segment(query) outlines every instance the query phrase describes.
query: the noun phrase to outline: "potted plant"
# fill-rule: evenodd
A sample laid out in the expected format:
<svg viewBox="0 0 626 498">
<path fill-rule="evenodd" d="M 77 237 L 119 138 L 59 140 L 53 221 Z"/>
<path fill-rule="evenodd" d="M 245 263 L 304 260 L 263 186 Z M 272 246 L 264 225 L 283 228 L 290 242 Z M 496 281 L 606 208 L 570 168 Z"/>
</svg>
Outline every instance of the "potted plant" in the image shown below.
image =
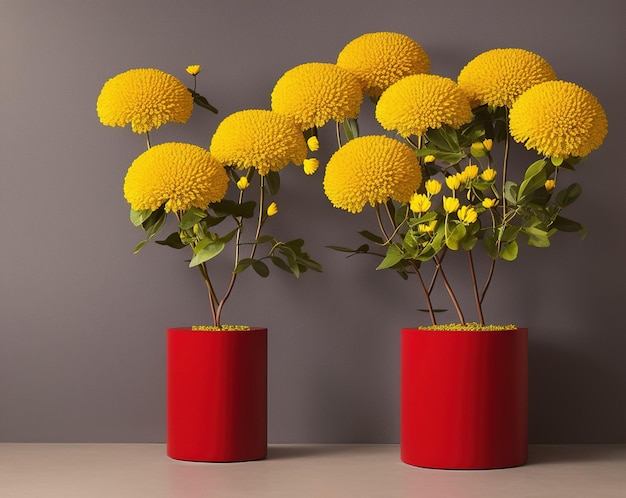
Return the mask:
<svg viewBox="0 0 626 498">
<path fill-rule="evenodd" d="M 193 80 L 193 88 L 189 88 L 174 76 L 154 68 L 133 69 L 116 75 L 104 84 L 97 101 L 97 112 L 102 124 L 110 126 L 131 126 L 132 131 L 146 136 L 147 149 L 132 162 L 124 180 L 124 195 L 130 206 L 130 221 L 144 231 L 145 237 L 135 248 L 136 253 L 151 239 L 158 244 L 189 251 L 189 267 L 199 272 L 206 286 L 213 321 L 208 325 L 173 328 L 167 330 L 167 452 L 171 458 L 201 461 L 239 461 L 265 458 L 267 449 L 267 328 L 224 325 L 221 317 L 240 273 L 250 268 L 263 278 L 270 274 L 269 263 L 298 277 L 308 270 L 321 271 L 321 267 L 305 252 L 302 238 L 283 242 L 264 231 L 269 220 L 278 213 L 277 203 L 270 201 L 280 188 L 280 170 L 290 163 L 309 164 L 307 144 L 301 130 L 292 120 L 270 110 L 251 109 L 235 112 L 221 121 L 212 137 L 209 150 L 191 143 L 169 142 L 154 145 L 151 133 L 166 122 L 185 123 L 191 115 L 194 104 L 215 113 L 219 112 L 196 89 L 196 80 L 201 68 L 196 65 L 186 67 Z M 212 269 L 224 261 L 214 259 L 227 248 L 232 249 L 231 271 L 228 281 L 218 286 Z M 155 240 L 170 217 L 175 218 L 175 230 L 161 240 Z"/>
<path fill-rule="evenodd" d="M 336 66 L 351 72 L 359 80 L 362 90 L 375 104 L 375 118 L 383 129 L 380 135 L 360 136 L 357 119 L 350 115 L 337 129 L 338 147 L 326 165 L 323 188 L 333 206 L 357 214 L 370 205 L 380 233 L 363 230 L 364 243 L 355 249 L 338 246 L 332 248 L 350 254 L 368 254 L 380 257 L 377 269 L 391 269 L 406 280 L 415 279 L 420 287 L 429 326 L 402 329 L 401 374 L 401 454 L 407 464 L 438 468 L 492 468 L 522 465 L 527 459 L 527 330 L 510 325 L 489 325 L 484 318 L 483 304 L 497 264 L 516 260 L 521 242 L 545 249 L 556 231 L 585 233 L 582 225 L 560 214 L 581 195 L 581 185 L 569 181 L 578 163 L 601 144 L 608 130 L 604 110 L 593 95 L 576 84 L 558 80 L 551 66 L 537 54 L 518 48 L 493 49 L 477 56 L 461 70 L 456 81 L 430 73 L 430 60 L 418 43 L 397 32 L 366 33 L 347 44 L 338 55 Z M 467 262 L 466 292 L 474 296 L 475 318 L 469 322 L 455 284 L 448 274 L 448 262 L 462 256 Z M 459 320 L 456 324 L 437 324 L 440 305 L 433 303 L 433 288 L 443 285 Z M 525 167 L 512 160 L 511 148 L 519 145 L 537 153 L 537 158 Z M 481 256 L 487 259 L 486 274 L 480 276 L 475 259 Z M 299 94 L 292 90 L 290 100 L 297 100 Z M 279 103 L 286 98 L 278 92 Z"/>
</svg>

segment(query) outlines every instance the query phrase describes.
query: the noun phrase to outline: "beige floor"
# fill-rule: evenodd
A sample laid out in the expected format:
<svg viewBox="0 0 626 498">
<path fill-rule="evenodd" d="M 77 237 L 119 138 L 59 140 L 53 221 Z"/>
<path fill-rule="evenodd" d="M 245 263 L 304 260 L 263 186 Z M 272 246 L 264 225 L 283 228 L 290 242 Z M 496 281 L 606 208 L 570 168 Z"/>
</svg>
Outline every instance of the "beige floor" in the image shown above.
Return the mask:
<svg viewBox="0 0 626 498">
<path fill-rule="evenodd" d="M 196 497 L 229 498 L 249 497 L 254 498 L 399 498 L 412 497 L 435 498 L 622 498 L 626 497 L 626 445 L 570 445 L 530 446 L 530 464 L 519 468 L 488 471 L 445 471 L 416 468 L 400 462 L 398 445 L 270 445 L 268 460 L 229 464 L 206 464 L 175 461 L 167 458 L 163 444 L 24 444 L 0 443 L 0 498 L 179 498 Z"/>
</svg>

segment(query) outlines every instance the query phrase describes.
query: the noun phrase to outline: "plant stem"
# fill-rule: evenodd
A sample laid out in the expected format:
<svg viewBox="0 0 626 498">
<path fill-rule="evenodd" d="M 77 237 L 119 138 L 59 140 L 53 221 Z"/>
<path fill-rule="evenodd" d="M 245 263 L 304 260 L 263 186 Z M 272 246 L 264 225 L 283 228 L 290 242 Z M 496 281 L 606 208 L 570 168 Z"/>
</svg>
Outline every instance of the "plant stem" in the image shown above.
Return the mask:
<svg viewBox="0 0 626 498">
<path fill-rule="evenodd" d="M 472 253 L 471 249 L 470 251 L 467 251 L 470 270 L 476 306 L 480 325 L 484 325 L 484 320 L 482 308 L 481 303 L 478 292 L 477 282 Z"/>
<path fill-rule="evenodd" d="M 417 264 L 414 260 L 410 260 L 410 264 L 414 269 L 417 275 L 426 299 L 428 310 L 432 325 L 436 325 L 436 319 L 430 296 L 430 291 L 427 289 Z"/>
<path fill-rule="evenodd" d="M 441 265 L 441 260 L 437 256 L 433 256 L 440 274 L 444 282 L 444 284 L 452 301 L 456 311 L 461 324 L 465 326 L 465 320 L 461 309 L 457 299 L 453 291 L 445 274 Z"/>
<path fill-rule="evenodd" d="M 481 305 L 483 301 L 492 279 L 494 273 L 496 261 L 494 258 L 491 262 L 489 271 L 488 276 L 483 288 L 480 298 Z"/>
</svg>

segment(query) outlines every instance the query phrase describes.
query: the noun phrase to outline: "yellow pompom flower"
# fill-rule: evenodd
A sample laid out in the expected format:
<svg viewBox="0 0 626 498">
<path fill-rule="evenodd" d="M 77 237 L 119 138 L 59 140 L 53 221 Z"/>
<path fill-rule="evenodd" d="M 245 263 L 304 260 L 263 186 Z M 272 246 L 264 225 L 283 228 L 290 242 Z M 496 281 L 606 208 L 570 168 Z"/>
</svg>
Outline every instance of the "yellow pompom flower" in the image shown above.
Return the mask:
<svg viewBox="0 0 626 498">
<path fill-rule="evenodd" d="M 288 71 L 278 80 L 271 94 L 271 102 L 272 110 L 278 113 L 292 117 L 300 126 L 302 130 L 322 126 L 331 120 L 341 122 L 348 118 L 354 118 L 358 117 L 363 96 L 359 82 L 353 73 L 334 64 L 324 63 L 307 63 L 298 66 Z"/>
<path fill-rule="evenodd" d="M 317 170 L 319 167 L 319 160 L 316 158 L 308 158 L 304 160 L 303 167 L 305 174 L 310 175 L 314 174 Z"/>
<path fill-rule="evenodd" d="M 128 170 L 124 183 L 124 195 L 133 210 L 155 210 L 165 204 L 165 211 L 184 211 L 193 207 L 204 209 L 211 203 L 223 200 L 228 187 L 228 177 L 223 165 L 206 150 L 196 145 L 172 142 L 152 147 L 137 157 Z"/>
<path fill-rule="evenodd" d="M 353 72 L 360 81 L 363 93 L 375 98 L 379 97 L 387 88 L 406 76 L 430 72 L 430 59 L 420 45 L 406 35 L 392 32 L 375 32 L 361 35 L 347 44 L 338 55 L 337 65 Z"/>
<path fill-rule="evenodd" d="M 420 165 L 414 152 L 409 146 L 397 140 L 382 135 L 358 137 L 348 142 L 334 153 L 327 164 L 324 180 L 324 190 L 333 206 L 355 213 L 361 212 L 366 203 L 372 206 L 385 202 L 390 198 L 399 202 L 408 202 L 421 183 L 422 177 Z"/>
<path fill-rule="evenodd" d="M 467 97 L 451 79 L 429 74 L 419 74 L 406 77 L 389 87 L 381 96 L 376 107 L 376 118 L 383 128 L 387 130 L 396 130 L 401 136 L 406 137 L 412 135 L 421 136 L 425 134 L 428 129 L 435 129 L 445 125 L 457 128 L 466 123 L 472 118 L 472 111 Z"/>
<path fill-rule="evenodd" d="M 233 165 L 240 169 L 256 168 L 261 176 L 271 171 L 278 171 L 291 162 L 297 165 L 302 165 L 307 155 L 307 146 L 301 131 L 292 119 L 269 110 L 242 110 L 234 113 L 224 119 L 218 126 L 211 141 L 210 150 L 213 155 L 225 165 Z"/>
<path fill-rule="evenodd" d="M 271 217 L 272 216 L 276 215 L 278 212 L 279 211 L 276 203 L 274 202 L 272 202 L 267 208 L 267 216 Z"/>
<path fill-rule="evenodd" d="M 490 209 L 494 207 L 498 204 L 498 200 L 496 199 L 490 198 L 486 198 L 481 202 L 482 206 L 486 209 Z"/>
<path fill-rule="evenodd" d="M 556 187 L 556 183 L 554 179 L 549 179 L 545 182 L 544 186 L 547 191 L 551 191 L 552 190 Z"/>
<path fill-rule="evenodd" d="M 443 207 L 445 212 L 450 214 L 455 212 L 459 209 L 460 203 L 458 199 L 454 197 L 450 197 L 444 196 L 443 199 Z"/>
<path fill-rule="evenodd" d="M 308 147 L 310 151 L 314 152 L 319 150 L 319 140 L 317 136 L 312 136 L 308 138 L 307 143 L 307 147 Z"/>
<path fill-rule="evenodd" d="M 193 76 L 196 76 L 201 70 L 201 66 L 199 65 L 189 65 L 188 67 L 187 65 L 186 72 L 189 74 Z"/>
<path fill-rule="evenodd" d="M 248 178 L 246 176 L 242 176 L 237 182 L 236 184 L 239 189 L 243 191 L 244 190 L 245 190 L 250 186 Z"/>
<path fill-rule="evenodd" d="M 447 187 L 452 190 L 456 190 L 460 188 L 461 184 L 461 179 L 462 179 L 460 174 L 454 174 L 456 175 L 451 175 L 446 177 L 445 180 Z"/>
<path fill-rule="evenodd" d="M 442 183 L 437 180 L 433 179 L 430 179 L 425 182 L 425 188 L 428 194 L 432 196 L 437 194 L 441 191 L 442 187 Z"/>
<path fill-rule="evenodd" d="M 130 122 L 132 131 L 138 133 L 145 133 L 168 122 L 185 123 L 191 115 L 193 107 L 193 97 L 184 84 L 174 76 L 157 69 L 133 69 L 120 74 L 110 79 L 104 84 L 97 100 L 97 112 L 100 120 L 104 125 L 125 127 Z"/>
<path fill-rule="evenodd" d="M 465 205 L 458 208 L 457 215 L 460 221 L 461 221 L 465 224 L 470 224 L 476 222 L 478 218 L 478 215 L 476 211 L 473 207 L 465 206 Z"/>
<path fill-rule="evenodd" d="M 608 131 L 608 123 L 604 109 L 590 92 L 573 83 L 561 81 L 554 81 L 537 85 L 523 94 L 512 107 L 510 114 L 510 131 L 514 140 L 525 145 L 526 149 L 533 149 L 546 156 L 564 158 L 571 156 L 584 157 L 601 145 Z"/>
<path fill-rule="evenodd" d="M 411 198 L 409 204 L 409 208 L 415 213 L 422 213 L 426 212 L 430 209 L 431 205 L 431 201 L 429 199 L 427 195 L 415 193 Z"/>
<path fill-rule="evenodd" d="M 514 48 L 499 48 L 482 53 L 469 62 L 461 71 L 457 80 L 460 87 L 474 105 L 486 104 L 496 107 L 506 106 L 510 108 L 515 100 L 523 93 L 533 86 L 546 81 L 556 80 L 556 76 L 551 66 L 540 56 L 524 49 Z"/>
<path fill-rule="evenodd" d="M 495 169 L 491 168 L 487 168 L 480 175 L 483 180 L 489 182 L 494 180 L 497 175 L 497 171 Z"/>
</svg>

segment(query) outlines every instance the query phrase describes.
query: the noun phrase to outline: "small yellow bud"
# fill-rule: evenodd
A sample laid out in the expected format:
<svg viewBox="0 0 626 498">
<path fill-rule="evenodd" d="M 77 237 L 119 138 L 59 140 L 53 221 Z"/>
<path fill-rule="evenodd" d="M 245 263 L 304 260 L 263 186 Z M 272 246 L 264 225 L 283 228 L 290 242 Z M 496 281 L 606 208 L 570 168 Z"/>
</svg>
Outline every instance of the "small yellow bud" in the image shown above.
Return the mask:
<svg viewBox="0 0 626 498">
<path fill-rule="evenodd" d="M 243 191 L 249 187 L 249 182 L 246 176 L 243 176 L 238 180 L 236 184 L 239 189 Z"/>
<path fill-rule="evenodd" d="M 466 224 L 470 224 L 476 222 L 478 218 L 478 215 L 476 211 L 473 207 L 469 207 L 464 205 L 458 209 L 457 214 L 459 220 Z"/>
<path fill-rule="evenodd" d="M 274 202 L 273 202 L 268 206 L 267 211 L 267 215 L 269 216 L 273 216 L 277 214 L 279 210 L 278 209 L 277 204 Z"/>
<path fill-rule="evenodd" d="M 470 150 L 470 154 L 474 157 L 478 158 L 483 157 L 486 155 L 486 151 L 482 143 L 483 142 L 476 142 L 471 144 Z"/>
<path fill-rule="evenodd" d="M 492 151 L 493 141 L 492 139 L 486 139 L 484 140 L 483 140 L 482 144 L 487 151 Z"/>
<path fill-rule="evenodd" d="M 434 220 L 428 223 L 423 223 L 418 225 L 418 231 L 422 233 L 429 233 L 433 232 L 436 226 L 438 220 Z"/>
<path fill-rule="evenodd" d="M 314 152 L 318 150 L 319 150 L 319 141 L 317 136 L 311 136 L 307 141 L 307 145 L 309 149 L 309 150 Z"/>
<path fill-rule="evenodd" d="M 444 196 L 443 199 L 443 206 L 444 210 L 448 213 L 452 213 L 456 212 L 459 208 L 460 203 L 458 199 L 453 197 L 448 197 Z"/>
<path fill-rule="evenodd" d="M 437 194 L 441 191 L 442 185 L 438 180 L 432 179 L 430 179 L 425 182 L 425 188 L 428 194 L 432 195 L 436 195 Z"/>
<path fill-rule="evenodd" d="M 471 165 L 466 166 L 463 172 L 463 173 L 468 180 L 472 180 L 475 179 L 478 175 L 479 169 L 477 165 L 469 164 Z"/>
<path fill-rule="evenodd" d="M 459 188 L 461 184 L 461 176 L 457 174 L 458 175 L 455 175 L 447 176 L 445 180 L 447 185 L 451 190 L 455 190 Z"/>
<path fill-rule="evenodd" d="M 556 185 L 556 184 L 555 180 L 551 179 L 549 179 L 545 182 L 544 186 L 548 192 L 554 189 Z"/>
<path fill-rule="evenodd" d="M 305 174 L 310 175 L 314 174 L 317 170 L 319 166 L 319 160 L 315 158 L 308 158 L 304 160 L 303 165 L 304 170 Z"/>
<path fill-rule="evenodd" d="M 415 193 L 411 198 L 409 206 L 411 210 L 416 213 L 423 213 L 428 211 L 431 206 L 431 202 L 427 196 L 423 194 L 419 194 Z"/>
<path fill-rule="evenodd" d="M 426 155 L 425 157 L 424 155 L 423 161 L 425 164 L 430 163 L 435 161 L 435 159 L 436 159 L 434 155 Z"/>
<path fill-rule="evenodd" d="M 201 70 L 201 66 L 199 65 L 188 65 L 186 69 L 187 73 L 193 76 L 196 76 Z"/>
<path fill-rule="evenodd" d="M 486 168 L 488 169 L 485 169 L 481 175 L 480 175 L 483 180 L 488 182 L 494 180 L 497 174 L 496 170 L 495 170 L 491 168 Z"/>
<path fill-rule="evenodd" d="M 497 199 L 489 198 L 485 198 L 482 202 L 482 206 L 487 209 L 490 209 L 494 207 L 498 204 L 498 200 Z"/>
</svg>

